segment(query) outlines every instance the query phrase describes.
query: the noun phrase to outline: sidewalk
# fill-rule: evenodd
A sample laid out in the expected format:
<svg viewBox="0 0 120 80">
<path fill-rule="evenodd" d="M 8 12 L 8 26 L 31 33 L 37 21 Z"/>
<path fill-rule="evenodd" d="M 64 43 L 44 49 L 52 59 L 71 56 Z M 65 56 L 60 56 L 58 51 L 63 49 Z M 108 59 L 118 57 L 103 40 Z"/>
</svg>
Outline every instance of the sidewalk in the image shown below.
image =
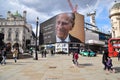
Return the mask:
<svg viewBox="0 0 120 80">
<path fill-rule="evenodd" d="M 39 56 L 38 60 L 33 60 L 33 58 L 19 59 L 17 63 L 16 62 L 15 64 L 13 59 L 8 59 L 6 60 L 7 64 L 5 65 L 0 65 L 0 80 L 120 80 L 120 62 L 118 62 L 117 58 L 111 58 L 113 59 L 113 63 L 114 67 L 117 71 L 116 73 L 107 73 L 103 70 L 103 66 L 101 62 L 102 56 L 103 55 L 97 55 L 97 57 L 81 57 L 83 56 L 79 55 L 79 67 L 74 66 L 72 63 L 72 55 L 68 56 L 69 55 L 56 55 L 52 56 L 49 54 L 47 54 L 47 58 L 41 58 L 41 57 L 40 53 L 38 56 Z"/>
</svg>

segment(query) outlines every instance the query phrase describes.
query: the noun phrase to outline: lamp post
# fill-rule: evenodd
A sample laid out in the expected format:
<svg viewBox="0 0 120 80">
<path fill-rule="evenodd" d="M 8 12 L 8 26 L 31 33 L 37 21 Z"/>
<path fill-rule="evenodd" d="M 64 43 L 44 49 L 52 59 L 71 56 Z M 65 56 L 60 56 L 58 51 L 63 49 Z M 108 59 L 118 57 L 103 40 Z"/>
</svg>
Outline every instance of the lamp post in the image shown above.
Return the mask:
<svg viewBox="0 0 120 80">
<path fill-rule="evenodd" d="M 36 25 L 36 38 L 35 51 L 35 60 L 38 60 L 37 47 L 37 37 L 38 29 L 38 25 L 39 21 L 38 23 L 39 19 L 37 16 Z"/>
</svg>

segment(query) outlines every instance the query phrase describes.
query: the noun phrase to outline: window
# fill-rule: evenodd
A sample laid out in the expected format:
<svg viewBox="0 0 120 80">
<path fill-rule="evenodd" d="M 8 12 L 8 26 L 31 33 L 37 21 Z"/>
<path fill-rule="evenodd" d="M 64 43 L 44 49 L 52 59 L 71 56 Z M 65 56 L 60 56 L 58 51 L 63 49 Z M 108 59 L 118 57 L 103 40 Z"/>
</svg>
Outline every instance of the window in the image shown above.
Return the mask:
<svg viewBox="0 0 120 80">
<path fill-rule="evenodd" d="M 18 41 L 19 39 L 19 29 L 17 28 L 15 32 L 15 41 Z"/>
<path fill-rule="evenodd" d="M 8 33 L 8 39 L 6 39 L 10 41 L 11 39 L 11 30 L 12 32 L 11 28 L 9 28 Z"/>
<path fill-rule="evenodd" d="M 1 28 L 0 32 L 4 33 L 4 28 Z"/>
</svg>

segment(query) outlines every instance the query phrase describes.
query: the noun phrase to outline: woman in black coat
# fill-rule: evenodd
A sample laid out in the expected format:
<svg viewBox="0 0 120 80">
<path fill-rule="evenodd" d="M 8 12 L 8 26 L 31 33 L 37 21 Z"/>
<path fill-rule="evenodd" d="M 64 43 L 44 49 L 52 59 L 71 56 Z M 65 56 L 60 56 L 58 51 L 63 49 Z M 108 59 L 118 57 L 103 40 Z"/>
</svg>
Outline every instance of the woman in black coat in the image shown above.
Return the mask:
<svg viewBox="0 0 120 80">
<path fill-rule="evenodd" d="M 108 53 L 108 49 L 104 50 L 104 51 L 102 59 L 102 62 L 104 66 L 104 70 L 108 69 L 107 68 L 106 61 L 107 63 Z"/>
</svg>

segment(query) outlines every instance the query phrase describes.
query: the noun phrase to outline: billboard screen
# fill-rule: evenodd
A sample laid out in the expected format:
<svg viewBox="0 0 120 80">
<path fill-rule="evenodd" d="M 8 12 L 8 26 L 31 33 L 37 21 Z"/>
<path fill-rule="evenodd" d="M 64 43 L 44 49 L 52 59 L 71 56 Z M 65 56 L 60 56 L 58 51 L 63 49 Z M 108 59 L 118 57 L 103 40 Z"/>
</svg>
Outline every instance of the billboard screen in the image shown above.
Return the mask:
<svg viewBox="0 0 120 80">
<path fill-rule="evenodd" d="M 77 13 L 63 13 L 59 14 L 42 23 L 40 25 L 40 31 L 43 37 L 39 37 L 42 38 L 43 38 L 43 42 L 44 44 L 51 43 L 56 43 L 56 42 L 58 43 L 63 42 L 61 43 L 70 42 L 74 42 L 79 43 L 84 42 L 84 34 L 85 36 L 84 29 L 84 16 Z"/>
<path fill-rule="evenodd" d="M 46 44 L 49 43 L 54 43 L 55 41 L 55 21 L 56 17 L 54 17 L 40 24 L 40 36 L 41 34 L 40 38 L 43 38 L 42 42 Z M 40 41 L 39 40 L 39 42 L 40 42 Z"/>
</svg>

